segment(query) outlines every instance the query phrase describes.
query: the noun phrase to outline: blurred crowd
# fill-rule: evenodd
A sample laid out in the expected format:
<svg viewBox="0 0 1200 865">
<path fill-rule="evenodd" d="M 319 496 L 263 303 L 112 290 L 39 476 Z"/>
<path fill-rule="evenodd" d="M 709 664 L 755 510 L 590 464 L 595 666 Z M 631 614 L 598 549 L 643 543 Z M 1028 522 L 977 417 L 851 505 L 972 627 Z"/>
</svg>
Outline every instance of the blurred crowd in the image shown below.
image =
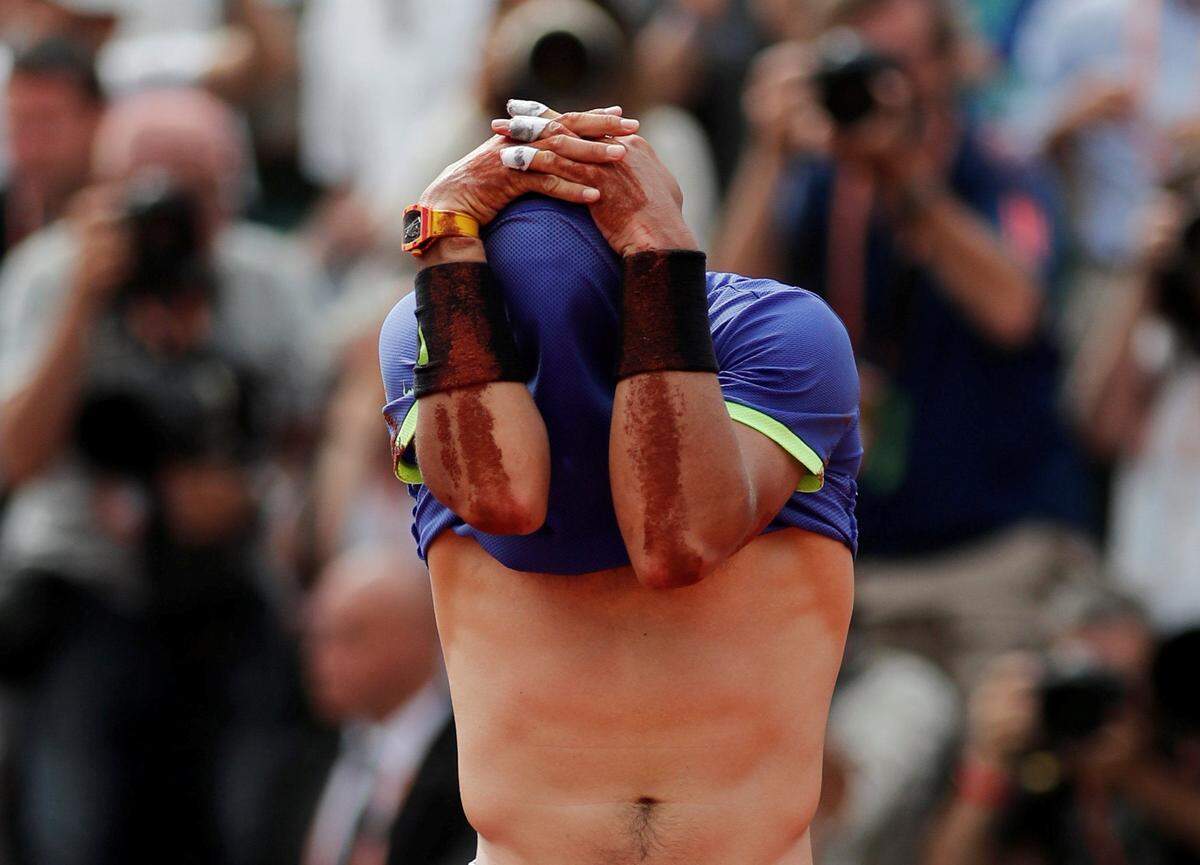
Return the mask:
<svg viewBox="0 0 1200 865">
<path fill-rule="evenodd" d="M 857 610 L 831 715 L 815 853 L 823 865 L 1179 865 L 1200 856 L 1200 308 L 1200 2 L 1196 0 L 352 0 L 0 0 L 0 864 L 97 865 L 168 861 L 185 865 L 467 865 L 475 845 L 458 800 L 454 732 L 424 567 L 414 554 L 408 491 L 390 475 L 376 344 L 381 319 L 412 279 L 399 248 L 400 213 L 442 168 L 481 142 L 511 95 L 570 109 L 621 104 L 681 182 L 686 220 L 706 244 L 711 268 L 777 278 L 820 293 L 845 322 L 860 361 L 867 456 L 860 482 Z"/>
</svg>

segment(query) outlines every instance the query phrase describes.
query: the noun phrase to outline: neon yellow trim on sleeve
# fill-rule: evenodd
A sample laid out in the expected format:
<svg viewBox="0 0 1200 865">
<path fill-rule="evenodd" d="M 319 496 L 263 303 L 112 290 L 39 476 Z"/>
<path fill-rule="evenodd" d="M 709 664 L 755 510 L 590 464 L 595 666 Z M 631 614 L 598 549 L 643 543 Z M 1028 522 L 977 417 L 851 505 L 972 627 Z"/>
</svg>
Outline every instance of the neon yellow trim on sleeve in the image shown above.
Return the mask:
<svg viewBox="0 0 1200 865">
<path fill-rule="evenodd" d="M 824 482 L 824 463 L 815 451 L 779 421 L 757 410 L 735 402 L 726 401 L 725 405 L 730 416 L 734 421 L 749 427 L 762 434 L 777 444 L 800 463 L 808 472 L 802 476 L 796 490 L 803 493 L 815 493 L 822 489 Z"/>
<path fill-rule="evenodd" d="M 428 348 L 423 333 L 418 325 L 418 333 L 419 347 L 416 367 L 424 366 L 429 363 Z"/>
<path fill-rule="evenodd" d="M 406 483 L 415 485 L 423 483 L 423 476 L 418 466 L 404 462 L 403 455 L 413 440 L 417 426 L 419 403 L 414 402 L 404 419 L 397 434 L 396 443 L 396 452 L 401 455 L 396 460 L 395 472 L 398 479 Z"/>
</svg>

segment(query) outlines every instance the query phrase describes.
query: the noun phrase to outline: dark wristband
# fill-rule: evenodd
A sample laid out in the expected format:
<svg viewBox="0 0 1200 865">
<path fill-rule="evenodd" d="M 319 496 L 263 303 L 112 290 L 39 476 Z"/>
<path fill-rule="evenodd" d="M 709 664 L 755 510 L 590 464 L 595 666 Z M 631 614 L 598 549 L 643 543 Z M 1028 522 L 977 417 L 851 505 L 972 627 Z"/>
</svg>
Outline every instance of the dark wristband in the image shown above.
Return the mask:
<svg viewBox="0 0 1200 865">
<path fill-rule="evenodd" d="M 617 377 L 621 379 L 647 372 L 675 371 L 718 372 L 718 367 L 712 341 L 707 301 L 706 258 L 703 252 L 688 250 L 660 250 L 635 253 L 624 257 L 620 338 Z"/>
<path fill-rule="evenodd" d="M 416 277 L 416 314 L 421 342 L 421 353 L 414 374 L 414 391 L 417 398 L 456 389 L 502 381 L 524 382 L 526 378 L 509 325 L 504 303 L 489 266 L 481 261 L 434 265 L 424 269 Z"/>
</svg>

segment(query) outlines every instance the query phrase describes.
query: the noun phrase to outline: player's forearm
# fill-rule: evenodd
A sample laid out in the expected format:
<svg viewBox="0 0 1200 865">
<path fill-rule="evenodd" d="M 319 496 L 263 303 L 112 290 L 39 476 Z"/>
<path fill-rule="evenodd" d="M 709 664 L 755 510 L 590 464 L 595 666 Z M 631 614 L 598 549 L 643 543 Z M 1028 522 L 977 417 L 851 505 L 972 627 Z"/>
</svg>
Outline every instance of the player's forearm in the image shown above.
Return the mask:
<svg viewBox="0 0 1200 865">
<path fill-rule="evenodd" d="M 426 397 L 421 400 L 415 444 L 424 482 L 436 498 L 471 526 L 488 534 L 521 535 L 535 532 L 545 523 L 549 485 L 549 447 L 545 425 L 526 387 L 520 383 L 500 382 Z"/>
<path fill-rule="evenodd" d="M 66 444 L 78 404 L 84 370 L 87 344 L 94 313 L 87 298 L 77 298 L 70 301 L 52 336 L 41 363 L 34 371 L 27 383 L 0 407 L 0 470 L 7 485 L 18 486 L 32 479 L 42 472 Z"/>
<path fill-rule="evenodd" d="M 751 533 L 756 511 L 748 474 L 741 459 L 733 429 L 715 375 L 695 372 L 662 372 L 634 376 L 619 383 L 616 393 L 610 448 L 610 468 L 615 509 L 633 568 L 642 584 L 655 588 L 674 588 L 696 583 L 737 550 Z"/>
<path fill-rule="evenodd" d="M 683 236 L 655 238 L 639 250 L 624 250 L 621 296 L 621 333 L 618 349 L 618 378 L 610 437 L 610 472 L 615 510 L 630 559 L 641 583 L 654 588 L 684 587 L 701 579 L 739 547 L 747 535 L 755 511 L 748 478 L 719 385 L 708 310 L 705 256 L 686 244 L 690 238 Z"/>
<path fill-rule="evenodd" d="M 915 242 L 951 297 L 991 340 L 1002 347 L 1017 348 L 1029 341 L 1036 329 L 1041 308 L 1040 293 L 1032 276 L 1015 262 L 994 231 L 949 194 L 941 191 L 927 194 L 914 215 Z"/>
<path fill-rule="evenodd" d="M 431 360 L 442 367 L 442 382 L 418 399 L 419 410 L 415 444 L 424 483 L 434 496 L 474 528 L 492 534 L 527 534 L 537 530 L 545 522 L 549 485 L 549 446 L 544 422 L 523 381 L 499 380 L 463 385 L 471 379 L 469 366 L 480 363 L 479 352 L 458 353 L 465 345 L 493 342 L 471 328 L 479 322 L 442 316 L 426 317 L 420 308 L 422 294 L 418 288 L 418 318 Z M 450 239 L 439 242 L 421 261 L 425 269 L 441 265 L 486 263 L 483 245 L 476 240 Z M 442 318 L 440 325 L 459 326 L 459 332 L 438 334 L 429 329 L 435 318 Z M 490 358 L 485 363 L 509 366 L 503 359 Z M 430 298 L 449 286 L 433 287 Z M 446 353 L 438 348 L 439 343 L 451 348 Z"/>
</svg>

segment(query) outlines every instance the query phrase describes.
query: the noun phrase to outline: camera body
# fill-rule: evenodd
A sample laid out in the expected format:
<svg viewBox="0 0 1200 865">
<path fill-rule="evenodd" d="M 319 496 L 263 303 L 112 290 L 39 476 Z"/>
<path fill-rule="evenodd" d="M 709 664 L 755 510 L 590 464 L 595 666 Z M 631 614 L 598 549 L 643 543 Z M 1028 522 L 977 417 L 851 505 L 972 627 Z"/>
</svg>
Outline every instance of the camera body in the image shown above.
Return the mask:
<svg viewBox="0 0 1200 865">
<path fill-rule="evenodd" d="M 874 113 L 879 106 L 876 94 L 876 84 L 883 75 L 901 72 L 901 67 L 896 61 L 872 49 L 853 29 L 837 28 L 824 35 L 817 43 L 817 66 L 812 78 L 820 102 L 836 125 L 842 128 L 853 127 Z"/>
<path fill-rule="evenodd" d="M 132 268 L 118 296 L 123 303 L 146 296 L 167 299 L 191 292 L 211 294 L 212 284 L 203 244 L 200 203 L 164 172 L 150 171 L 135 176 L 126 187 L 124 218 L 130 234 L 132 250 Z"/>
<path fill-rule="evenodd" d="M 95 374 L 83 401 L 76 428 L 76 445 L 91 468 L 135 481 L 149 482 L 159 470 L 174 463 L 210 460 L 242 465 L 252 460 L 261 439 L 258 419 L 253 411 L 255 387 L 253 378 L 237 360 L 210 345 L 176 358 L 151 357 L 136 351 Z"/>
<path fill-rule="evenodd" d="M 1127 685 L 1118 674 L 1089 659 L 1051 659 L 1039 687 L 1040 725 L 1041 740 L 1049 749 L 1056 751 L 1086 743 L 1114 719 L 1125 705 L 1129 695 Z"/>
</svg>

